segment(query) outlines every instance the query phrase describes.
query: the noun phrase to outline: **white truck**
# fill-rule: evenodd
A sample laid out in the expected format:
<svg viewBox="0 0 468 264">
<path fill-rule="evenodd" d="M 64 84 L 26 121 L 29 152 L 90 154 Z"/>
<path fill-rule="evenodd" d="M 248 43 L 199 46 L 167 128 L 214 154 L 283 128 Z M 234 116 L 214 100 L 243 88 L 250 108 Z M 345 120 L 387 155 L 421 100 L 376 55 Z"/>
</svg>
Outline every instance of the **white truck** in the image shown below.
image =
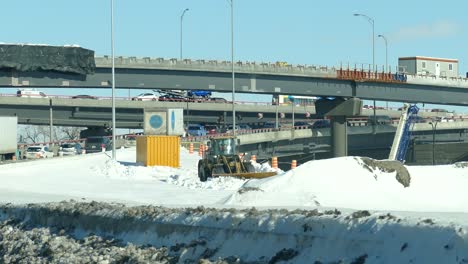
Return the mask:
<svg viewBox="0 0 468 264">
<path fill-rule="evenodd" d="M 0 116 L 0 122 L 1 126 L 0 133 L 0 161 L 5 160 L 11 160 L 16 155 L 17 147 L 17 116 Z"/>
</svg>

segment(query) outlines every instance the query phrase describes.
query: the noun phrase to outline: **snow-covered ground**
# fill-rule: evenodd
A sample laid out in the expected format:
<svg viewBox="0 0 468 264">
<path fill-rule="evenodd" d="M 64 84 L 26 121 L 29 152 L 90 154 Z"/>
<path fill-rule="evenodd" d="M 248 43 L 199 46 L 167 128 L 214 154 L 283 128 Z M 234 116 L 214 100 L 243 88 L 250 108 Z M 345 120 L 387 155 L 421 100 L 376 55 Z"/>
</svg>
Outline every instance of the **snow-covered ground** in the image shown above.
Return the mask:
<svg viewBox="0 0 468 264">
<path fill-rule="evenodd" d="M 312 161 L 301 165 L 294 170 L 282 172 L 271 178 L 250 180 L 222 177 L 199 182 L 196 169 L 198 158 L 196 154 L 191 155 L 183 148 L 181 152 L 181 168 L 139 166 L 135 161 L 135 148 L 117 150 L 117 162 L 111 160 L 108 153 L 101 153 L 4 165 L 0 166 L 0 202 L 8 205 L 0 219 L 17 216 L 17 211 L 28 211 L 28 207 L 21 204 L 55 202 L 74 199 L 64 207 L 84 206 L 81 202 L 107 202 L 104 207 L 94 206 L 89 214 L 118 220 L 122 213 L 116 214 L 116 209 L 127 210 L 111 204 L 116 203 L 143 208 L 141 215 L 134 216 L 135 230 L 128 229 L 119 222 L 115 226 L 123 226 L 121 231 L 100 229 L 102 235 L 112 235 L 126 242 L 159 247 L 201 240 L 205 241 L 201 248 L 192 252 L 169 251 L 184 259 L 208 258 L 212 260 L 237 256 L 243 261 L 296 263 L 330 263 L 337 261 L 350 263 L 468 263 L 468 196 L 465 191 L 468 184 L 468 165 L 463 163 L 453 165 L 404 167 L 394 163 L 381 162 L 359 157 L 349 157 Z M 158 226 L 164 226 L 166 232 L 137 228 L 142 219 L 150 219 Z M 100 233 L 90 227 L 74 223 L 74 234 Z M 52 220 L 42 222 L 29 214 L 25 219 L 35 219 L 37 225 L 44 226 Z M 267 164 L 255 164 L 258 170 L 272 170 Z M 202 255 L 199 251 L 216 250 L 213 254 Z M 172 208 L 168 211 L 153 206 Z M 148 211 L 160 213 L 148 216 Z"/>
</svg>

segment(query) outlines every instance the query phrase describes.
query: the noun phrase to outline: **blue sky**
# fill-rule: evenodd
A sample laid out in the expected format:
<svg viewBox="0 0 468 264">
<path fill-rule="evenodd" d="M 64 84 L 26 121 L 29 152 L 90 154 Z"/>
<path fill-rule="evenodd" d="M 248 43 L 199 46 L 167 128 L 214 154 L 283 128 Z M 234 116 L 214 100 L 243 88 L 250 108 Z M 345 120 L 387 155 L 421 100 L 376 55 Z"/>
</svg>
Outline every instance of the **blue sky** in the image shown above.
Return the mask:
<svg viewBox="0 0 468 264">
<path fill-rule="evenodd" d="M 354 17 L 352 13 L 363 13 L 375 19 L 375 35 L 382 34 L 388 38 L 388 57 L 390 65 L 396 65 L 398 56 L 426 56 L 460 59 L 459 74 L 464 76 L 468 69 L 468 54 L 465 49 L 468 38 L 466 33 L 468 0 L 449 0 L 437 3 L 432 1 L 329 0 L 325 1 L 303 0 L 275 1 L 257 0 L 234 0 L 235 32 L 235 60 L 265 62 L 285 61 L 292 64 L 314 64 L 334 66 L 344 63 L 372 63 L 372 48 L 371 25 L 362 17 Z M 115 44 L 117 56 L 143 56 L 173 58 L 179 57 L 180 15 L 185 8 L 190 8 L 184 18 L 184 57 L 195 59 L 211 59 L 230 60 L 230 10 L 228 0 L 173 0 L 169 1 L 151 0 L 115 0 Z M 1 42 L 14 43 L 37 43 L 54 45 L 75 44 L 94 50 L 98 56 L 110 54 L 110 0 L 82 0 L 78 1 L 56 0 L 15 0 L 2 3 L 2 15 L 3 25 L 0 29 Z M 375 60 L 378 65 L 385 65 L 385 46 L 382 38 L 375 38 Z"/>
</svg>

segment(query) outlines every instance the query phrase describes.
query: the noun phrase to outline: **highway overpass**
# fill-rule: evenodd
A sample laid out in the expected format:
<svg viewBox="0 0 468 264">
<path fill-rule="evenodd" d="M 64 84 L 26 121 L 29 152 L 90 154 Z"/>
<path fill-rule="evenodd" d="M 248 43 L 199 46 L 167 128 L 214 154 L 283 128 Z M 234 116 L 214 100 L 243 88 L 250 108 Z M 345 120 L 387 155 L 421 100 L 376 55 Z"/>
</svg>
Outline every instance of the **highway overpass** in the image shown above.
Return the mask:
<svg viewBox="0 0 468 264">
<path fill-rule="evenodd" d="M 338 69 L 326 67 L 308 66 L 280 66 L 264 63 L 239 63 L 235 64 L 236 79 L 235 86 L 237 92 L 246 93 L 281 94 L 315 96 L 356 97 L 363 99 L 372 100 L 442 104 L 463 106 L 468 105 L 468 81 L 464 79 L 449 80 L 441 78 L 432 79 L 427 77 L 408 76 L 408 82 L 383 82 L 368 80 L 357 81 L 336 78 Z M 232 83 L 229 62 L 210 61 L 200 60 L 196 61 L 154 58 L 117 57 L 116 62 L 116 79 L 115 84 L 116 88 L 135 89 L 178 89 L 182 90 L 203 89 L 219 92 L 232 92 Z M 97 69 L 94 74 L 85 75 L 71 74 L 49 71 L 23 72 L 5 69 L 0 70 L 0 87 L 18 87 L 89 88 L 111 88 L 111 57 L 95 57 Z"/>
<path fill-rule="evenodd" d="M 11 96 L 0 96 L 0 116 L 18 116 L 19 124 L 44 125 L 49 125 L 52 111 L 53 124 L 57 126 L 79 126 L 83 127 L 100 126 L 111 127 L 111 100 L 76 99 L 66 98 L 26 98 Z M 227 125 L 232 123 L 232 105 L 223 103 L 172 102 L 116 100 L 116 127 L 121 128 L 143 128 L 143 113 L 145 108 L 147 109 L 159 107 L 164 108 L 184 108 L 185 123 L 220 123 L 218 118 L 223 117 Z M 314 119 L 315 106 L 300 106 L 284 105 L 278 106 L 264 103 L 244 102 L 238 102 L 235 107 L 238 116 L 237 123 L 254 123 L 270 121 L 275 121 L 276 111 L 286 114 L 280 121 L 291 122 L 293 110 L 294 112 L 295 120 Z M 386 115 L 397 119 L 401 115 L 400 111 L 393 110 L 377 109 L 377 115 Z M 451 113 L 437 113 L 420 111 L 420 116 L 424 117 L 441 116 L 449 115 Z M 372 115 L 374 110 L 368 109 L 363 109 L 363 115 Z M 307 113 L 311 114 L 310 118 L 305 117 Z M 259 118 L 259 112 L 264 118 Z"/>
</svg>

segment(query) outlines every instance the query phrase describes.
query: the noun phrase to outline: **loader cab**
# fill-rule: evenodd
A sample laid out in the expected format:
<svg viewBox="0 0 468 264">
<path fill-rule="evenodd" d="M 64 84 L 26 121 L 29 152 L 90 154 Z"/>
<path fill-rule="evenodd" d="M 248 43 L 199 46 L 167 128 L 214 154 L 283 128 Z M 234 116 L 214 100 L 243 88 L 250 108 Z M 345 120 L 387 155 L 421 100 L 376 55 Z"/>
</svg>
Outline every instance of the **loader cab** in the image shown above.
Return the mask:
<svg viewBox="0 0 468 264">
<path fill-rule="evenodd" d="M 231 138 L 230 137 L 226 138 L 214 138 L 210 141 L 208 146 L 211 151 L 211 155 L 214 156 L 220 156 L 220 155 L 224 156 L 235 155 L 237 152 L 236 143 L 237 143 L 235 138 Z"/>
</svg>

